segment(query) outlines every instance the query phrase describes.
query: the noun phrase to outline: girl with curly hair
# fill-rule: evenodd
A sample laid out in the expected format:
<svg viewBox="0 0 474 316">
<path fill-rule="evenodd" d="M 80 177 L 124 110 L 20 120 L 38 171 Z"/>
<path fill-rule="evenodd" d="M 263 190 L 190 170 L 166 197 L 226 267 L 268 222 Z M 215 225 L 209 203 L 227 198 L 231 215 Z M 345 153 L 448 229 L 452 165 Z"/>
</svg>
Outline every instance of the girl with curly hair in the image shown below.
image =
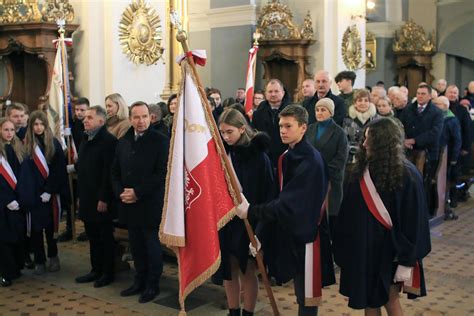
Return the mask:
<svg viewBox="0 0 474 316">
<path fill-rule="evenodd" d="M 421 175 L 414 165 L 407 161 L 404 156 L 402 131 L 392 119 L 380 118 L 369 123 L 365 129 L 355 159 L 355 165 L 345 187 L 344 196 L 335 230 L 334 245 L 335 262 L 341 267 L 340 293 L 349 298 L 349 307 L 356 309 L 365 309 L 365 316 L 381 315 L 381 306 L 385 307 L 389 316 L 403 314 L 399 299 L 399 293 L 402 289 L 411 298 L 426 295 L 422 260 L 431 250 L 426 199 Z"/>
</svg>

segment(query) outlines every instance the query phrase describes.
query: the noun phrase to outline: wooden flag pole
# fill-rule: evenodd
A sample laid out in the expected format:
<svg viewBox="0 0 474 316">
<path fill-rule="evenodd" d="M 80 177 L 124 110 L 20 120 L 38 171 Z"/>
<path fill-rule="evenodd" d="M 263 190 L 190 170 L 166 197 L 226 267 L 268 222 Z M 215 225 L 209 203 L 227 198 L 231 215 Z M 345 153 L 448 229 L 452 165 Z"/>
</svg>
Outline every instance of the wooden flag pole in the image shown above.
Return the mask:
<svg viewBox="0 0 474 316">
<path fill-rule="evenodd" d="M 58 22 L 60 38 L 59 39 L 58 45 L 61 45 L 61 60 L 63 84 L 62 87 L 63 91 L 63 95 L 65 122 L 65 128 L 70 128 L 69 116 L 68 99 L 67 83 L 69 79 L 69 74 L 64 71 L 69 68 L 65 64 L 67 56 L 66 55 L 66 46 L 64 40 L 64 35 L 65 31 L 64 26 L 64 21 L 62 22 Z M 70 211 L 69 214 L 71 221 L 71 228 L 72 238 L 73 242 L 76 242 L 75 214 L 75 201 L 73 187 L 73 181 L 72 174 L 68 172 L 69 187 L 71 199 Z M 74 162 L 71 156 L 71 143 L 73 139 L 70 133 L 67 137 L 67 154 L 68 164 L 73 164 Z"/>
<path fill-rule="evenodd" d="M 199 93 L 204 102 L 204 107 L 208 117 L 211 118 L 210 120 L 212 127 L 215 131 L 218 131 L 215 121 L 213 120 L 212 111 L 206 96 L 196 69 L 194 59 L 187 56 L 189 49 L 187 42 L 187 36 L 186 32 L 182 30 L 177 22 L 178 30 L 175 38 L 181 43 L 182 47 L 197 83 Z M 279 313 L 266 271 L 261 252 L 257 250 L 256 258 L 257 264 L 261 274 L 267 294 L 269 298 L 273 312 L 275 316 L 279 315 Z M 245 226 L 251 243 L 255 249 L 258 249 L 257 243 L 253 229 L 249 223 L 248 219 L 244 219 Z M 233 172 L 228 172 L 234 192 L 241 193 Z M 216 137 L 215 141 L 221 152 L 225 152 L 224 146 L 220 137 Z M 223 155 L 223 159 L 225 164 L 226 170 L 232 170 L 227 155 Z M 239 205 L 242 201 L 240 194 L 235 194 Z"/>
</svg>

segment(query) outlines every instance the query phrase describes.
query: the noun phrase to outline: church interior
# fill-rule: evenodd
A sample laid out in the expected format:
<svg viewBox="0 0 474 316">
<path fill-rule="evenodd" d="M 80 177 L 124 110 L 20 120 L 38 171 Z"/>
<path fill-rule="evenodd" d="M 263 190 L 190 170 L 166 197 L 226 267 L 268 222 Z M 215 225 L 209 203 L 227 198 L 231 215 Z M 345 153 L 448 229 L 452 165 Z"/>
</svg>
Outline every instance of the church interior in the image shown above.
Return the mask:
<svg viewBox="0 0 474 316">
<path fill-rule="evenodd" d="M 248 50 L 258 44 L 254 90 L 263 90 L 269 79 L 279 78 L 295 103 L 303 101 L 301 87 L 305 79 L 312 78 L 319 70 L 326 70 L 333 79 L 339 72 L 349 70 L 356 74 L 354 89 L 362 89 L 382 83 L 386 88 L 397 85 L 407 87 L 409 99 L 415 98 L 417 86 L 423 82 L 433 86 L 441 79 L 458 87 L 461 96 L 474 79 L 474 0 L 0 0 L 0 117 L 11 102 L 23 102 L 31 111 L 48 108 L 56 49 L 53 43 L 59 36 L 57 21 L 63 21 L 64 37 L 71 40 L 67 47 L 69 88 L 71 100 L 86 96 L 92 105 L 105 106 L 105 97 L 113 93 L 120 93 L 129 105 L 137 101 L 150 103 L 166 102 L 171 95 L 179 92 L 181 77 L 180 66 L 174 61 L 184 50 L 175 37 L 176 31 L 169 13 L 175 11 L 189 39 L 189 50 L 206 50 L 206 64 L 197 70 L 204 88 L 219 88 L 223 99 L 234 97 L 237 89 L 246 86 Z M 115 285 L 99 289 L 74 282 L 74 277 L 87 270 L 89 263 L 88 242 L 74 241 L 59 244 L 63 269 L 59 272 L 35 276 L 28 270 L 23 270 L 23 277 L 8 288 L 0 288 L 0 315 L 178 315 L 179 309 L 178 298 L 178 272 L 176 259 L 167 253 L 161 283 L 161 294 L 150 304 L 138 304 L 135 299 L 119 297 L 118 290 L 133 280 L 133 263 L 119 256 Z M 439 203 L 430 221 L 432 250 L 424 262 L 429 296 L 414 300 L 401 299 L 406 315 L 428 316 L 449 315 L 474 315 L 474 252 L 474 203 L 472 197 L 456 207 L 457 220 L 444 222 L 446 173 L 438 175 Z M 186 305 L 189 315 L 227 315 L 225 289 L 209 280 L 188 297 Z M 337 284 L 324 289 L 319 315 L 363 315 L 363 311 L 351 310 L 347 305 L 347 299 L 339 294 Z M 298 315 L 292 285 L 272 287 L 281 315 Z M 261 283 L 255 315 L 272 315 L 272 310 Z M 76 224 L 77 234 L 85 230 L 79 219 Z M 334 79 L 330 88 L 336 95 L 339 90 Z M 466 195 L 474 195 L 473 188 Z"/>
</svg>

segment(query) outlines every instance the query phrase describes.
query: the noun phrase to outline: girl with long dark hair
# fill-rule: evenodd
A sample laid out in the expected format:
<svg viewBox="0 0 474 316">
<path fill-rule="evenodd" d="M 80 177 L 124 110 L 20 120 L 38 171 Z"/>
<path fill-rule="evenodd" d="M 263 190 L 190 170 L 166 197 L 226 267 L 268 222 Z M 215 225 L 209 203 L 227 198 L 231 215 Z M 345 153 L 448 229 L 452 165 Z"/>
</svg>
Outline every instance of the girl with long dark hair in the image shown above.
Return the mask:
<svg viewBox="0 0 474 316">
<path fill-rule="evenodd" d="M 412 298 L 426 295 L 422 260 L 431 250 L 428 220 L 428 212 L 421 174 L 404 156 L 402 131 L 392 119 L 380 118 L 369 123 L 366 127 L 355 158 L 355 164 L 344 191 L 344 196 L 335 230 L 334 245 L 335 262 L 341 267 L 340 293 L 349 298 L 349 307 L 356 309 L 365 309 L 365 316 L 381 315 L 381 306 L 385 307 L 389 316 L 403 315 L 398 293 L 402 290 Z"/>
<path fill-rule="evenodd" d="M 61 203 L 67 203 L 69 197 L 67 189 L 66 159 L 60 143 L 53 135 L 45 113 L 41 111 L 35 111 L 31 114 L 26 136 L 25 144 L 28 157 L 25 161 L 21 173 L 19 191 L 21 204 L 28 211 L 27 218 L 27 228 L 30 235 L 34 254 L 35 269 L 34 273 L 38 275 L 46 272 L 46 259 L 44 246 L 43 231 L 46 236 L 47 246 L 47 255 L 49 259 L 48 272 L 55 272 L 61 270 L 58 256 L 57 239 L 58 228 L 61 211 Z"/>
</svg>

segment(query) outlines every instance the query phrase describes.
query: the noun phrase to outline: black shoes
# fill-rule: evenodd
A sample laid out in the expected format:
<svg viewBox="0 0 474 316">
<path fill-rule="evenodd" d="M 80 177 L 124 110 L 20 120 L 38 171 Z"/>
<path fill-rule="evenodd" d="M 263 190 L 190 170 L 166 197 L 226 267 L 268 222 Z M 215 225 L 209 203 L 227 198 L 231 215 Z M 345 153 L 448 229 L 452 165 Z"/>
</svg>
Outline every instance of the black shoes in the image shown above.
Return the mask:
<svg viewBox="0 0 474 316">
<path fill-rule="evenodd" d="M 445 212 L 444 220 L 456 220 L 458 219 L 458 215 L 456 215 L 454 211 L 451 209 L 447 209 Z"/>
<path fill-rule="evenodd" d="M 11 285 L 12 285 L 12 281 L 9 279 L 4 277 L 0 277 L 0 283 L 1 287 L 7 287 Z"/>
<path fill-rule="evenodd" d="M 87 232 L 83 232 L 81 233 L 77 236 L 77 240 L 80 241 L 88 241 L 89 239 L 86 233 Z"/>
<path fill-rule="evenodd" d="M 94 282 L 94 286 L 95 288 L 99 288 L 107 286 L 113 282 L 114 280 L 113 276 L 108 275 L 104 275 L 98 279 Z"/>
<path fill-rule="evenodd" d="M 68 230 L 66 230 L 58 236 L 58 242 L 62 242 L 71 241 L 72 239 L 72 232 Z"/>
<path fill-rule="evenodd" d="M 140 296 L 138 301 L 140 302 L 138 303 L 146 303 L 151 301 L 155 299 L 159 294 L 160 293 L 159 288 L 154 287 L 152 288 L 147 288 Z"/>
<path fill-rule="evenodd" d="M 122 291 L 121 291 L 120 295 L 123 297 L 126 297 L 136 295 L 140 293 L 144 290 L 145 286 L 143 284 L 135 282 L 132 286 Z"/>
<path fill-rule="evenodd" d="M 78 283 L 86 283 L 95 281 L 101 278 L 101 275 L 97 273 L 93 272 L 91 272 L 87 274 L 82 276 L 77 277 L 75 280 Z"/>
</svg>

